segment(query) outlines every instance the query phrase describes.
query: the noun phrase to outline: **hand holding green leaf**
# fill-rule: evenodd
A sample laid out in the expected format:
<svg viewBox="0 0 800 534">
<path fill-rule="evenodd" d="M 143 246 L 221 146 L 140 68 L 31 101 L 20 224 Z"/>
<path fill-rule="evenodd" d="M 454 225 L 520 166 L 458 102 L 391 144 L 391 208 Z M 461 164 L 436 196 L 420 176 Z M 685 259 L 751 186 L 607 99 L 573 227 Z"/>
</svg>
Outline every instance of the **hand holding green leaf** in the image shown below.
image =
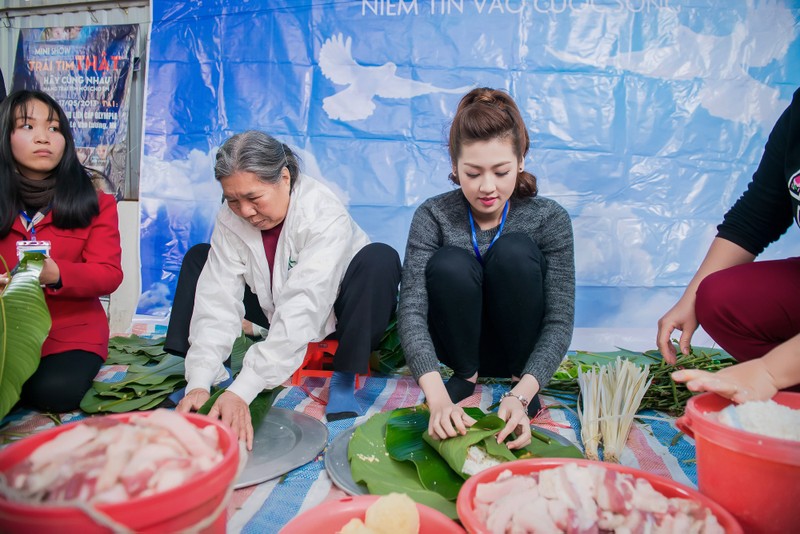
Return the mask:
<svg viewBox="0 0 800 534">
<path fill-rule="evenodd" d="M 26 253 L 21 260 L 16 272 L 7 285 L 0 290 L 0 419 L 6 416 L 19 399 L 23 384 L 31 377 L 38 367 L 41 356 L 41 348 L 49 332 L 51 325 L 51 319 L 39 281 L 39 275 L 42 269 L 44 257 L 41 253 Z M 9 267 L 2 260 L 7 272 Z"/>
</svg>

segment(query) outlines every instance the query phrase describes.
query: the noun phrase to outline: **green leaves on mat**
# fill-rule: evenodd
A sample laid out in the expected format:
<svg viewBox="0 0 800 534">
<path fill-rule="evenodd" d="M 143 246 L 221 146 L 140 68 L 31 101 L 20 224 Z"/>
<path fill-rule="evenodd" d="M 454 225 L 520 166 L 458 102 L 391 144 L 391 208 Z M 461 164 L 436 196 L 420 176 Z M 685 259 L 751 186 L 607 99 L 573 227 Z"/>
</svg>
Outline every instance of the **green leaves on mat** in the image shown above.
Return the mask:
<svg viewBox="0 0 800 534">
<path fill-rule="evenodd" d="M 92 388 L 88 390 L 81 402 L 80 408 L 87 413 L 100 413 L 109 412 L 118 413 L 139 410 L 145 410 L 154 408 L 162 402 L 174 391 L 185 385 L 184 372 L 184 359 L 178 356 L 164 353 L 154 361 L 158 361 L 155 365 L 141 364 L 130 365 L 125 376 L 121 381 L 113 382 L 94 381 Z"/>
<path fill-rule="evenodd" d="M 371 494 L 386 495 L 392 492 L 406 493 L 414 501 L 436 509 L 453 519 L 457 518 L 455 503 L 424 487 L 420 481 L 415 466 L 410 462 L 397 461 L 390 457 L 385 444 L 386 424 L 395 412 L 384 412 L 373 416 L 355 430 L 348 446 L 348 457 L 354 481 L 366 484 Z"/>
<path fill-rule="evenodd" d="M 397 327 L 397 320 L 394 314 L 380 341 L 377 349 L 372 354 L 370 360 L 370 367 L 375 371 L 382 374 L 392 374 L 396 372 L 406 364 Z"/>
<path fill-rule="evenodd" d="M 51 328 L 51 319 L 39 281 L 39 276 L 43 266 L 44 256 L 40 253 L 25 253 L 10 281 L 0 293 L 0 419 L 6 416 L 19 399 L 22 386 L 34 373 L 38 367 L 41 357 L 41 348 Z M 9 271 L 4 259 L 5 272 Z"/>
<path fill-rule="evenodd" d="M 117 382 L 94 381 L 91 389 L 85 394 L 80 406 L 82 410 L 88 413 L 121 412 L 152 409 L 160 405 L 170 394 L 186 385 L 184 358 L 166 353 L 163 348 L 164 338 L 146 338 L 132 335 L 128 337 L 118 336 L 109 339 L 109 356 L 105 365 L 127 365 L 128 369 L 124 378 Z M 253 342 L 243 334 L 235 341 L 231 354 L 231 367 L 235 376 L 241 369 L 244 355 Z"/>
</svg>

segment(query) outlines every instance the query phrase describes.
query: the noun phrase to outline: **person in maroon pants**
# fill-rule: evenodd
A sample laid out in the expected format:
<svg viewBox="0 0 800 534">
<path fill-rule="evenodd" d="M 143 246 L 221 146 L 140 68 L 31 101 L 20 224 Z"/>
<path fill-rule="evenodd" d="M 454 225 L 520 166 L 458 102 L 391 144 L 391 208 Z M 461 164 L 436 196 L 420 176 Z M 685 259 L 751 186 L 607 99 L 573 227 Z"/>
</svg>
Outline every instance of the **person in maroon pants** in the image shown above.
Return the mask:
<svg viewBox="0 0 800 534">
<path fill-rule="evenodd" d="M 769 261 L 754 261 L 763 250 L 782 235 L 795 223 L 800 225 L 800 89 L 797 89 L 790 105 L 779 118 L 770 135 L 760 163 L 747 189 L 725 216 L 703 262 L 681 298 L 658 322 L 657 346 L 667 362 L 675 363 L 677 352 L 670 339 L 673 330 L 681 330 L 679 346 L 682 353 L 688 353 L 693 332 L 700 326 L 739 363 L 716 373 L 687 369 L 673 373 L 673 380 L 686 383 L 692 391 L 713 391 L 738 403 L 750 400 L 766 400 L 782 389 L 800 389 L 800 257 Z"/>
</svg>

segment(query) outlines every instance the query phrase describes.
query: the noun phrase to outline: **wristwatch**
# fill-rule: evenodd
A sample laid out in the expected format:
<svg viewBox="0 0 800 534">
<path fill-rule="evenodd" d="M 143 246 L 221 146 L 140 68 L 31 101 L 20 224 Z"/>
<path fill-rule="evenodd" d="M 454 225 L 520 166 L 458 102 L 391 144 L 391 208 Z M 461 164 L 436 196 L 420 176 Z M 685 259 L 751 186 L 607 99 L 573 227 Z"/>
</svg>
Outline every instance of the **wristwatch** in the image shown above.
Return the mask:
<svg viewBox="0 0 800 534">
<path fill-rule="evenodd" d="M 519 400 L 524 408 L 527 408 L 529 401 L 523 395 L 519 395 L 514 393 L 510 391 L 507 391 L 502 394 L 500 400 L 502 400 L 508 397 L 513 397 Z"/>
</svg>

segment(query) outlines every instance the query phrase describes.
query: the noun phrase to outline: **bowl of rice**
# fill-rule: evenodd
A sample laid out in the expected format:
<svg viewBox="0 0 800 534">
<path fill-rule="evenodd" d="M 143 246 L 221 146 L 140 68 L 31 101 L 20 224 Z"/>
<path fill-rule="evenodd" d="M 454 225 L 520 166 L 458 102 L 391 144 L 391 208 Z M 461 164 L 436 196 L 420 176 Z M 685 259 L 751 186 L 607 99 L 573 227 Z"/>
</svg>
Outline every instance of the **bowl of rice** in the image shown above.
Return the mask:
<svg viewBox="0 0 800 534">
<path fill-rule="evenodd" d="M 779 392 L 768 402 L 749 402 L 738 405 L 727 399 L 712 393 L 704 393 L 691 398 L 687 404 L 686 413 L 675 422 L 680 429 L 695 439 L 699 490 L 731 512 L 747 532 L 756 534 L 794 532 L 800 524 L 800 509 L 797 505 L 795 496 L 800 488 L 800 441 L 798 437 L 800 410 L 800 393 Z"/>
</svg>

